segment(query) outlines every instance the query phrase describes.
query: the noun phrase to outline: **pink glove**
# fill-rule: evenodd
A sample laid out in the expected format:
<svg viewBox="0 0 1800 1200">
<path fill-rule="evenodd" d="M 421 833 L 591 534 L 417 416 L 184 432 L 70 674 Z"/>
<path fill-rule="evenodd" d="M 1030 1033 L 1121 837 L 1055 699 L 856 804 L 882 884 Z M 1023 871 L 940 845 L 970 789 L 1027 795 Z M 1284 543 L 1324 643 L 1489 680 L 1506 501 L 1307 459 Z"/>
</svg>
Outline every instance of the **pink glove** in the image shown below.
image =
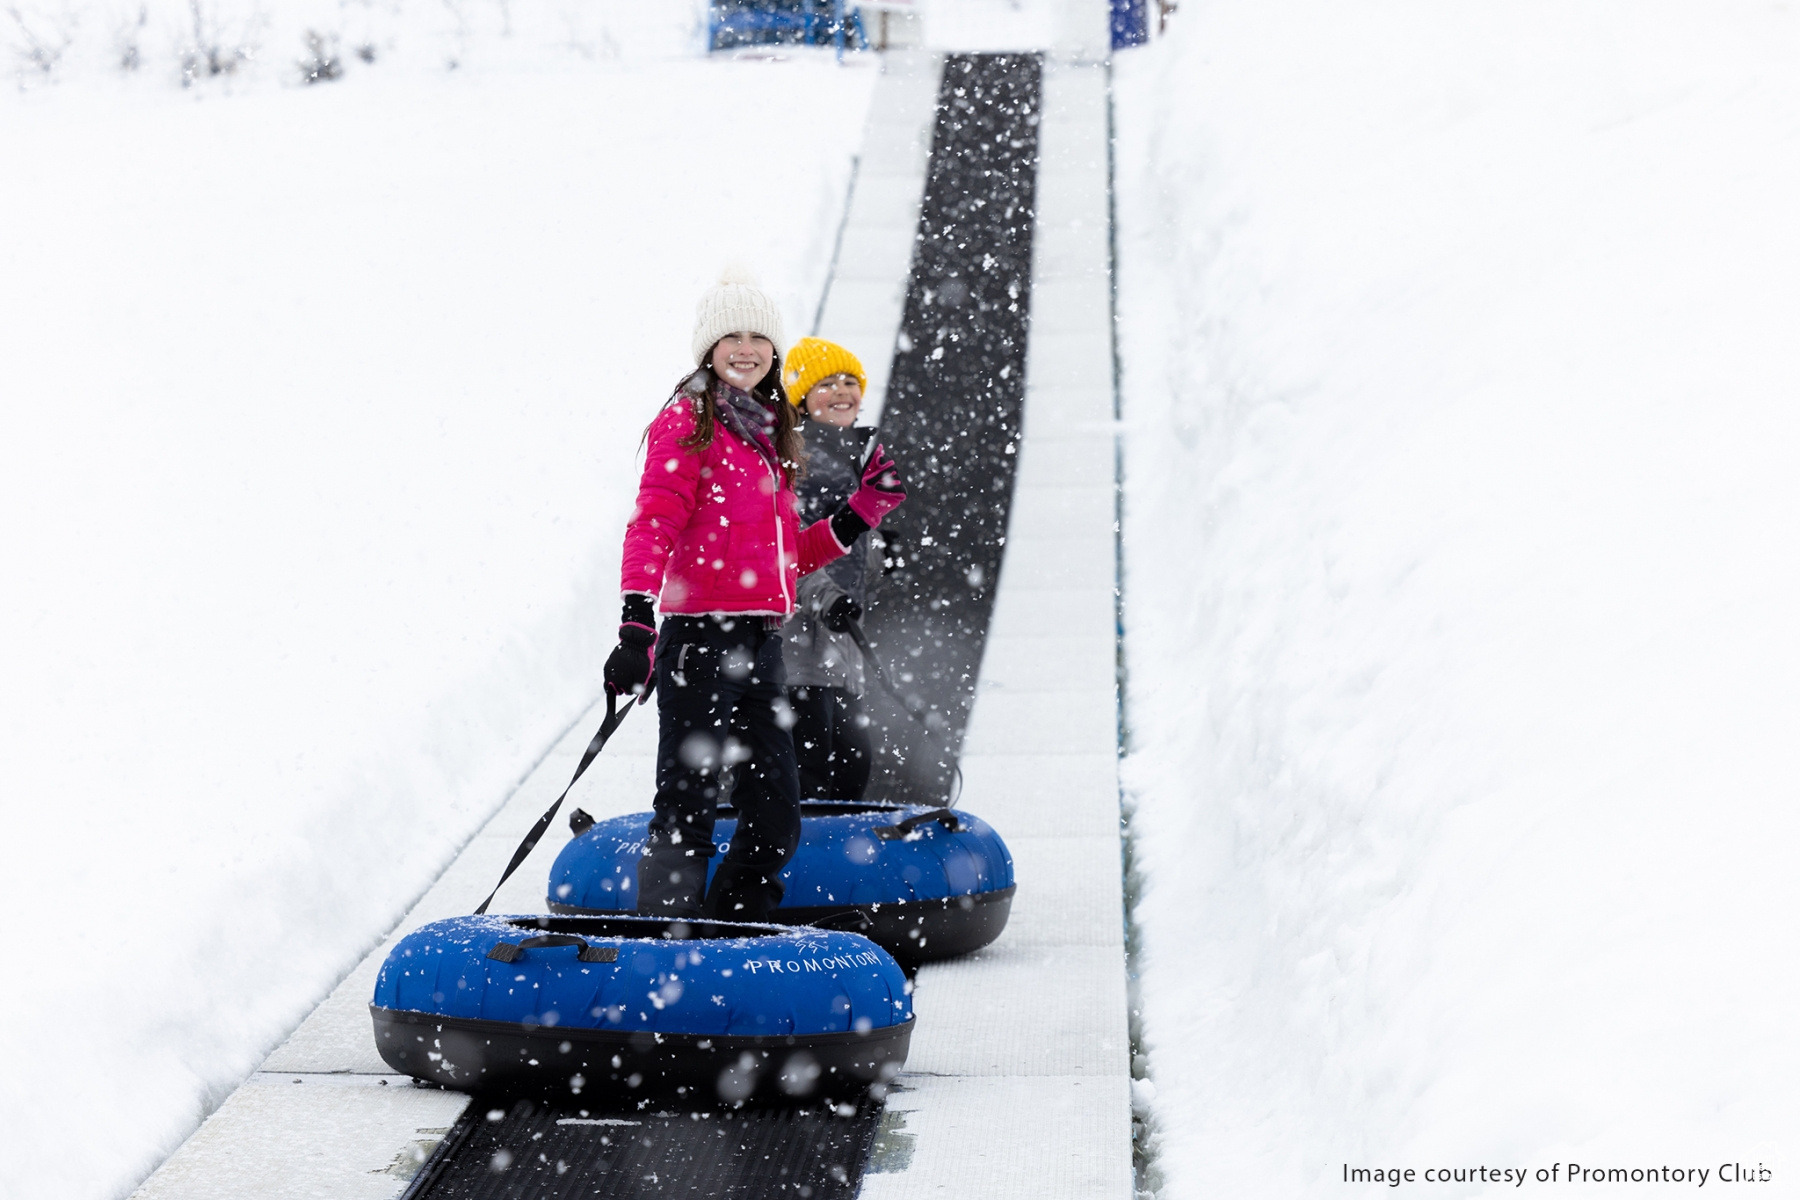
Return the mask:
<svg viewBox="0 0 1800 1200">
<path fill-rule="evenodd" d="M 864 468 L 859 488 L 847 499 L 848 506 L 872 528 L 878 527 L 884 517 L 902 504 L 906 498 L 905 489 L 892 460 L 886 457 L 884 447 L 878 444 Z"/>
</svg>

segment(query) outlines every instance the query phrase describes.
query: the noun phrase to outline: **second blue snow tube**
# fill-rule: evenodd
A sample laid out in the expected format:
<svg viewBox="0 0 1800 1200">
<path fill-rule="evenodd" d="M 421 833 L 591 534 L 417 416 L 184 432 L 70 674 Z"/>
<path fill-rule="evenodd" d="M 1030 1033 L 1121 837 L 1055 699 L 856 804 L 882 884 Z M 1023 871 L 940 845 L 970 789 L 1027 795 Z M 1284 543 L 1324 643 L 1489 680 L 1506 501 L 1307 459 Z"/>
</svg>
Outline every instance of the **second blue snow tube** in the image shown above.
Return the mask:
<svg viewBox="0 0 1800 1200">
<path fill-rule="evenodd" d="M 756 1096 L 852 1101 L 897 1073 L 907 1054 L 913 1023 L 909 983 L 891 956 L 857 933 L 763 925 L 670 922 L 640 917 L 470 916 L 429 923 L 400 940 L 381 967 L 371 1006 L 378 1051 L 396 1071 L 460 1090 L 576 1096 L 596 1106 L 654 1100 L 707 1104 L 741 1102 Z"/>
<path fill-rule="evenodd" d="M 861 803 L 823 801 L 802 803 L 802 843 L 782 875 L 786 894 L 772 919 L 793 925 L 854 920 L 865 934 L 907 966 L 967 953 L 993 942 L 1005 927 L 1015 889 L 1011 854 L 996 831 L 969 812 L 925 806 L 893 807 Z M 634 912 L 636 872 L 651 814 L 639 813 L 597 822 L 578 811 L 570 820 L 577 835 L 559 854 L 550 873 L 547 899 L 552 912 L 571 914 Z M 713 828 L 717 851 L 708 870 L 715 870 L 736 829 L 735 811 L 725 808 Z"/>
</svg>

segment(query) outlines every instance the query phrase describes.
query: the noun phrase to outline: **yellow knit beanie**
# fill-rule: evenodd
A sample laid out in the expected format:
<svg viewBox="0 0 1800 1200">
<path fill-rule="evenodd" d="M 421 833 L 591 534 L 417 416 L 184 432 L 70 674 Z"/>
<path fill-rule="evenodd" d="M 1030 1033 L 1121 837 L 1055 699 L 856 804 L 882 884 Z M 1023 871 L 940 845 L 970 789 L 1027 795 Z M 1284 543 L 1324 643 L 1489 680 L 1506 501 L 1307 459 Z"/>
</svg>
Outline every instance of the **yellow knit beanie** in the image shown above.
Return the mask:
<svg viewBox="0 0 1800 1200">
<path fill-rule="evenodd" d="M 804 396 L 821 380 L 839 374 L 848 374 L 854 377 L 863 390 L 867 390 L 867 378 L 861 363 L 851 352 L 839 345 L 814 337 L 805 337 L 796 342 L 783 359 L 783 384 L 790 402 L 804 411 Z"/>
</svg>

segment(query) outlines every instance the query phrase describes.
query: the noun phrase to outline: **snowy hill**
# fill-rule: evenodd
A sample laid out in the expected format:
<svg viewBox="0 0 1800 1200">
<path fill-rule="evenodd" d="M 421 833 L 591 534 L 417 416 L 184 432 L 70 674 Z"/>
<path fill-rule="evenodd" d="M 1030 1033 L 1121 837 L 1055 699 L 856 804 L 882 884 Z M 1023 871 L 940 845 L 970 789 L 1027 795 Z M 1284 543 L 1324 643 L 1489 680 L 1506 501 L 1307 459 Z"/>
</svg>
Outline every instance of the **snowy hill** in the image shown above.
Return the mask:
<svg viewBox="0 0 1800 1200">
<path fill-rule="evenodd" d="M 1705 1168 L 1765 1162 L 1791 1191 L 1800 1045 L 1791 1012 L 1800 963 L 1795 916 L 1799 725 L 1800 461 L 1800 25 L 1787 5 L 1327 3 L 1185 4 L 1168 40 L 1119 64 L 1118 105 L 1127 503 L 1128 791 L 1142 873 L 1143 998 L 1165 1198 L 1385 1193 L 1343 1183 L 1348 1169 L 1511 1167 Z M 1432 1195 L 1512 1195 L 1512 1184 L 1453 1181 Z"/>
<path fill-rule="evenodd" d="M 106 80 L 144 92 L 168 84 L 233 91 L 326 83 L 362 75 L 438 75 L 448 71 L 527 73 L 620 61 L 652 61 L 695 53 L 703 48 L 706 4 L 676 0 L 634 5 L 563 0 L 285 0 L 273 5 L 256 0 L 61 0 L 18 0 L 0 13 L 0 70 L 26 90 Z"/>
<path fill-rule="evenodd" d="M 820 58 L 738 63 L 642 53 L 619 63 L 482 35 L 465 70 L 398 60 L 431 29 L 400 22 L 396 55 L 310 88 L 275 70 L 182 87 L 175 71 L 73 68 L 0 99 L 0 335 L 6 433 L 0 440 L 0 543 L 9 584 L 0 594 L 0 898 L 31 954 L 14 965 L 0 1014 L 0 1193 L 9 1199 L 117 1196 L 153 1167 L 383 933 L 594 694 L 616 620 L 616 558 L 641 430 L 685 368 L 693 299 L 730 257 L 753 261 L 803 331 L 823 285 L 873 71 Z M 518 29 L 553 10 L 511 5 Z"/>
</svg>

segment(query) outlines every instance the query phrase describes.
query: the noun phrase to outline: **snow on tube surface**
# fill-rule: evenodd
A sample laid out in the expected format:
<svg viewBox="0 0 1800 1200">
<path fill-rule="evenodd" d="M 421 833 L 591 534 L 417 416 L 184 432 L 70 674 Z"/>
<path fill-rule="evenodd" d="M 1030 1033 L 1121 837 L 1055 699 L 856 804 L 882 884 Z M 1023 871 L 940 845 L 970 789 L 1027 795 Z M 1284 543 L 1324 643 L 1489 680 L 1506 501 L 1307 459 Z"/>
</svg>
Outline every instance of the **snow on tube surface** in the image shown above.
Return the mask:
<svg viewBox="0 0 1800 1200">
<path fill-rule="evenodd" d="M 1006 925 L 1015 888 L 1011 856 L 1000 836 L 983 821 L 964 811 L 920 806 L 896 807 L 830 801 L 802 803 L 802 841 L 784 874 L 785 896 L 773 919 L 786 924 L 806 924 L 861 917 L 862 931 L 907 966 L 968 953 L 994 941 Z M 577 836 L 564 847 L 551 868 L 547 899 L 552 912 L 573 914 L 635 911 L 636 870 L 651 814 L 639 813 L 597 822 L 579 811 L 570 819 Z M 708 868 L 715 871 L 737 826 L 734 810 L 723 809 L 713 831 L 718 851 Z"/>
<path fill-rule="evenodd" d="M 580 1096 L 585 1103 L 643 1104 L 653 1100 L 736 1103 L 760 1098 L 854 1100 L 898 1071 L 907 1054 L 913 1023 L 909 983 L 891 956 L 857 933 L 763 925 L 671 922 L 641 917 L 469 916 L 432 922 L 402 938 L 381 967 L 371 1006 L 378 1052 L 397 1071 L 463 1091 Z"/>
</svg>

